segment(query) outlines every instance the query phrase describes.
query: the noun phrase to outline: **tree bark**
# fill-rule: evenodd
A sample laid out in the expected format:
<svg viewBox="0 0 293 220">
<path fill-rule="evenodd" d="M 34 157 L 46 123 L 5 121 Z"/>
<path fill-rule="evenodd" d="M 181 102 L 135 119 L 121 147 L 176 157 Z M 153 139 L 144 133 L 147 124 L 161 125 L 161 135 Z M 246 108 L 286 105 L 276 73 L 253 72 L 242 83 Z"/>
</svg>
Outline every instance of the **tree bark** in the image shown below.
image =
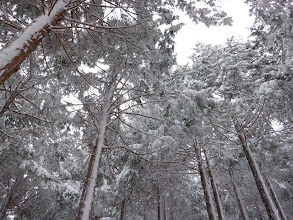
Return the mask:
<svg viewBox="0 0 293 220">
<path fill-rule="evenodd" d="M 222 207 L 220 198 L 216 184 L 214 178 L 210 165 L 209 158 L 205 150 L 204 151 L 204 152 L 206 160 L 208 172 L 210 179 L 211 184 L 213 192 L 213 193 L 215 200 L 216 207 L 219 219 L 220 220 L 224 220 L 224 216 Z"/>
<path fill-rule="evenodd" d="M 132 187 L 129 192 L 128 190 L 127 190 L 122 201 L 120 216 L 120 220 L 124 220 L 126 215 L 126 209 L 128 201 L 130 200 L 132 195 L 133 189 Z"/>
<path fill-rule="evenodd" d="M 258 205 L 257 204 L 256 202 L 255 204 L 259 218 L 260 220 L 264 220 L 261 212 Z"/>
<path fill-rule="evenodd" d="M 20 176 L 19 178 L 18 176 L 12 184 L 10 188 L 7 193 L 6 199 L 4 201 L 0 211 L 0 220 L 4 220 L 9 204 L 12 202 L 13 196 L 14 195 L 16 190 L 17 190 L 17 186 L 20 180 Z"/>
<path fill-rule="evenodd" d="M 174 198 L 175 198 L 173 193 L 171 190 L 170 195 L 169 205 L 170 209 L 169 213 L 168 217 L 169 215 L 169 220 L 173 220 L 175 219 L 174 216 Z"/>
<path fill-rule="evenodd" d="M 161 220 L 161 200 L 160 193 L 160 189 L 158 186 L 157 193 L 157 210 L 158 220 Z"/>
<path fill-rule="evenodd" d="M 274 202 L 278 210 L 281 220 L 287 220 L 287 219 L 281 205 L 273 188 L 272 187 L 272 186 L 268 178 L 266 177 L 265 176 L 265 180 L 267 184 L 269 190 L 272 196 Z"/>
<path fill-rule="evenodd" d="M 125 218 L 126 209 L 127 199 L 123 199 L 122 203 L 120 216 L 120 220 L 124 220 Z"/>
<path fill-rule="evenodd" d="M 214 206 L 212 200 L 212 198 L 208 184 L 208 183 L 205 170 L 203 166 L 201 153 L 201 149 L 197 149 L 196 145 L 194 145 L 195 150 L 197 157 L 199 171 L 201 179 L 201 181 L 205 197 L 206 202 L 206 206 L 208 214 L 210 220 L 216 220 L 216 216 Z"/>
<path fill-rule="evenodd" d="M 113 94 L 116 82 L 115 81 L 116 77 L 113 77 L 112 81 L 107 92 L 102 112 L 101 120 L 99 126 L 99 133 L 97 138 L 97 142 L 93 149 L 91 156 L 87 174 L 83 189 L 82 195 L 80 201 L 77 215 L 76 220 L 88 220 L 89 218 L 90 212 L 94 197 L 95 191 L 94 191 L 98 174 L 99 165 L 102 149 L 104 145 L 106 130 L 110 110 L 109 110 L 112 102 Z"/>
<path fill-rule="evenodd" d="M 166 196 L 164 196 L 164 220 L 168 220 L 167 206 Z"/>
<path fill-rule="evenodd" d="M 54 26 L 59 22 L 64 19 L 64 15 L 66 11 L 66 4 L 63 0 L 59 0 L 53 7 L 51 10 L 46 12 L 46 14 L 39 17 L 30 25 L 23 31 L 7 46 L 3 48 L 0 52 L 0 87 L 8 79 L 10 78 L 13 73 L 17 72 L 23 62 L 32 52 L 49 33 L 51 31 L 50 26 Z"/>
<path fill-rule="evenodd" d="M 230 176 L 233 189 L 233 190 L 235 194 L 238 206 L 243 220 L 249 220 L 248 216 L 246 212 L 246 210 L 243 205 L 242 198 L 241 200 L 240 194 L 238 190 L 234 181 L 234 179 L 232 171 L 230 170 L 229 172 Z"/>
<path fill-rule="evenodd" d="M 143 220 L 147 220 L 147 215 L 146 208 L 146 204 L 144 207 L 144 213 Z"/>
<path fill-rule="evenodd" d="M 251 170 L 257 186 L 258 190 L 260 194 L 270 220 L 280 220 L 280 218 L 276 209 L 273 203 L 272 199 L 266 186 L 263 178 L 261 174 L 258 166 L 253 156 L 249 146 L 247 144 L 246 137 L 243 130 L 239 124 L 239 123 L 235 121 L 235 129 L 236 131 L 241 144 L 247 160 Z"/>
</svg>

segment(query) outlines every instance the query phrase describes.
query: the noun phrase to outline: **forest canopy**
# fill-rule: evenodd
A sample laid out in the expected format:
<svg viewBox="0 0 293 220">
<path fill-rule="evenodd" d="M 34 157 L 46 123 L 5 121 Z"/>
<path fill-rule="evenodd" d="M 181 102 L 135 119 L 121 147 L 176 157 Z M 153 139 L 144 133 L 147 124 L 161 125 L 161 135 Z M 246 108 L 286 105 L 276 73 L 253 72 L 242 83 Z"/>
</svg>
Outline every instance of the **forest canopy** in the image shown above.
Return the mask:
<svg viewBox="0 0 293 220">
<path fill-rule="evenodd" d="M 211 45 L 199 43 L 189 46 L 195 49 L 188 65 L 177 66 L 174 51 L 174 37 L 183 25 L 176 14 L 179 9 L 184 12 L 196 23 L 202 23 L 208 26 L 231 25 L 233 20 L 219 5 L 219 0 L 183 1 L 165 0 L 138 1 L 128 0 L 119 1 L 97 0 L 0 0 L 0 219 L 68 219 L 85 220 L 94 219 L 105 220 L 124 219 L 192 220 L 256 219 L 287 220 L 293 215 L 293 74 L 293 2 L 289 0 L 246 0 L 255 21 L 251 29 L 251 40 L 241 41 L 234 37 L 229 38 L 225 45 Z"/>
</svg>

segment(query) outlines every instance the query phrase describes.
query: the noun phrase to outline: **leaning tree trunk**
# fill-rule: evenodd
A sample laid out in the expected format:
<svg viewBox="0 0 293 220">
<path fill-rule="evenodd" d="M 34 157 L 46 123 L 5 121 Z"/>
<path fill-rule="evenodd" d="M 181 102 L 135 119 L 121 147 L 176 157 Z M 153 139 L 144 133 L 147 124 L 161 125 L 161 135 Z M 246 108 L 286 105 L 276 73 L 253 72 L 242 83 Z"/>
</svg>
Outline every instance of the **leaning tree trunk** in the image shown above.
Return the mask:
<svg viewBox="0 0 293 220">
<path fill-rule="evenodd" d="M 0 86 L 8 79 L 10 78 L 12 74 L 16 72 L 20 67 L 23 62 L 32 52 L 49 33 L 51 31 L 50 27 L 55 25 L 59 22 L 64 19 L 64 15 L 66 11 L 66 7 L 67 3 L 63 0 L 59 0 L 50 10 L 45 12 L 45 14 L 39 17 L 30 25 L 15 38 L 9 45 L 4 47 L 0 52 Z"/>
<path fill-rule="evenodd" d="M 195 144 L 194 146 L 197 158 L 199 171 L 201 179 L 201 181 L 205 197 L 206 202 L 206 206 L 208 214 L 210 220 L 216 220 L 216 216 L 215 209 L 213 203 L 212 198 L 209 187 L 207 179 L 207 175 L 205 170 L 203 166 L 202 158 L 201 153 L 201 148 L 197 149 L 197 147 Z"/>
<path fill-rule="evenodd" d="M 219 220 L 224 220 L 224 216 L 222 207 L 219 194 L 218 191 L 214 178 L 210 165 L 209 158 L 205 150 L 204 151 L 204 152 L 206 160 L 208 172 L 209 175 L 212 188 L 214 197 L 215 199 L 216 208 L 218 213 Z"/>
<path fill-rule="evenodd" d="M 107 92 L 102 112 L 101 120 L 99 126 L 99 133 L 97 138 L 97 142 L 93 149 L 89 164 L 88 171 L 84 185 L 82 195 L 80 201 L 76 220 L 88 220 L 90 217 L 90 213 L 94 197 L 95 191 L 96 180 L 98 175 L 99 163 L 104 142 L 109 114 L 113 96 L 114 89 L 116 83 L 113 78 L 112 81 Z"/>
<path fill-rule="evenodd" d="M 243 129 L 237 121 L 235 121 L 235 129 L 236 131 L 242 147 L 251 170 L 257 186 L 258 190 L 260 194 L 270 220 L 280 220 L 277 210 L 274 205 L 272 199 L 266 186 L 263 178 L 261 174 L 258 166 L 254 158 L 249 146 L 247 144 L 246 137 L 244 133 Z"/>
<path fill-rule="evenodd" d="M 246 212 L 246 210 L 244 206 L 238 190 L 234 181 L 234 179 L 232 171 L 230 170 L 229 172 L 230 176 L 233 189 L 233 190 L 235 194 L 238 206 L 240 210 L 241 215 L 243 220 L 249 220 L 248 216 Z"/>
<path fill-rule="evenodd" d="M 6 198 L 3 201 L 2 206 L 0 212 L 0 220 L 4 220 L 5 217 L 7 213 L 7 210 L 10 204 L 13 200 L 13 197 L 17 190 L 17 188 L 19 185 L 21 177 L 18 176 L 12 184 L 9 190 L 8 190 Z"/>
<path fill-rule="evenodd" d="M 287 219 L 281 205 L 273 188 L 272 187 L 272 186 L 269 179 L 266 177 L 265 176 L 265 180 L 267 184 L 269 190 L 273 198 L 273 200 L 279 212 L 279 213 L 281 220 L 287 220 Z"/>
<path fill-rule="evenodd" d="M 261 209 L 260 211 L 259 207 L 257 203 L 255 203 L 255 208 L 256 206 L 258 217 L 259 215 L 259 220 L 264 220 L 263 215 L 262 217 Z"/>
</svg>

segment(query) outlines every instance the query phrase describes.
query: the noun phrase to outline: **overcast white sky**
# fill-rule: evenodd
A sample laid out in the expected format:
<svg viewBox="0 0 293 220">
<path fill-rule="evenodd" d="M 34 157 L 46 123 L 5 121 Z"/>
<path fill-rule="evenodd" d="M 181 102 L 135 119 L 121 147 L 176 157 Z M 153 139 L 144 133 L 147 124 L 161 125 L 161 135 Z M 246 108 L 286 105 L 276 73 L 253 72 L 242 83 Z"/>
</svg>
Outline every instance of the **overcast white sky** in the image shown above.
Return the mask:
<svg viewBox="0 0 293 220">
<path fill-rule="evenodd" d="M 175 38 L 175 53 L 177 53 L 177 60 L 178 64 L 183 65 L 188 62 L 188 58 L 192 53 L 192 49 L 197 42 L 212 44 L 225 44 L 228 37 L 234 36 L 239 37 L 245 40 L 250 35 L 249 27 L 251 27 L 253 23 L 253 18 L 249 16 L 249 10 L 248 5 L 244 3 L 244 0 L 219 0 L 220 4 L 225 12 L 230 16 L 232 16 L 233 22 L 233 26 L 228 26 L 212 27 L 208 28 L 202 24 L 195 24 L 185 15 L 180 15 L 180 20 L 186 24 L 178 33 Z"/>
</svg>

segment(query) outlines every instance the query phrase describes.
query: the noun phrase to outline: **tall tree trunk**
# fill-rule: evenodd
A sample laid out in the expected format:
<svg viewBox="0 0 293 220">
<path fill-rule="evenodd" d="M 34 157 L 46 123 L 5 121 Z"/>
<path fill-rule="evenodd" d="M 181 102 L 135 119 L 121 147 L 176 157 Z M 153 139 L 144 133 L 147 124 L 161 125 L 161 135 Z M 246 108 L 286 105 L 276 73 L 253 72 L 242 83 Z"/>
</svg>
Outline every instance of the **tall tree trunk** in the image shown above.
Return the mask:
<svg viewBox="0 0 293 220">
<path fill-rule="evenodd" d="M 278 210 L 281 220 L 287 220 L 287 219 L 281 205 L 273 188 L 272 187 L 272 186 L 269 179 L 266 177 L 264 177 L 267 184 L 269 190 L 272 196 L 274 202 Z"/>
<path fill-rule="evenodd" d="M 42 15 L 39 17 L 30 25 L 19 34 L 9 45 L 4 47 L 0 52 L 0 86 L 14 73 L 18 70 L 23 62 L 32 52 L 49 33 L 51 31 L 50 26 L 54 26 L 59 22 L 64 19 L 64 15 L 66 11 L 66 7 L 67 3 L 63 0 L 59 0 L 53 7 L 50 11 L 46 11 L 45 15 Z"/>
<path fill-rule="evenodd" d="M 120 220 L 124 220 L 126 215 L 126 210 L 127 204 L 131 197 L 133 192 L 133 188 L 130 188 L 130 191 L 127 190 L 122 201 L 121 211 L 120 216 Z"/>
<path fill-rule="evenodd" d="M 170 213 L 170 220 L 174 220 L 174 212 L 171 208 Z"/>
<path fill-rule="evenodd" d="M 157 212 L 158 220 L 161 220 L 161 198 L 160 193 L 160 189 L 158 186 L 157 193 Z"/>
<path fill-rule="evenodd" d="M 12 184 L 10 188 L 11 189 L 8 189 L 7 195 L 2 204 L 2 206 L 0 212 L 0 220 L 4 220 L 5 217 L 7 213 L 6 214 L 8 207 L 12 201 L 13 197 L 14 193 L 15 195 L 15 191 L 16 191 L 18 186 L 17 185 L 19 184 L 21 177 L 17 177 L 14 182 L 11 181 L 9 181 L 13 183 Z"/>
<path fill-rule="evenodd" d="M 257 209 L 257 213 L 259 217 L 259 220 L 264 220 L 261 212 L 257 203 L 255 203 L 256 209 Z"/>
<path fill-rule="evenodd" d="M 144 207 L 144 215 L 143 220 L 147 220 L 147 215 L 146 208 L 146 204 Z"/>
<path fill-rule="evenodd" d="M 123 199 L 122 203 L 120 216 L 120 220 L 124 220 L 125 219 L 126 209 L 127 199 L 125 199 L 127 198 Z"/>
<path fill-rule="evenodd" d="M 167 205 L 166 196 L 164 196 L 164 220 L 168 220 L 168 218 Z"/>
<path fill-rule="evenodd" d="M 237 121 L 235 120 L 234 125 L 235 123 L 235 129 L 236 131 L 241 144 L 247 160 L 251 170 L 257 186 L 258 190 L 260 194 L 270 220 L 280 220 L 277 210 L 274 205 L 272 199 L 266 186 L 263 178 L 261 174 L 258 166 L 254 158 L 249 146 L 247 144 L 246 137 L 244 133 L 243 129 Z"/>
<path fill-rule="evenodd" d="M 169 220 L 175 220 L 174 215 L 174 205 L 175 207 L 174 202 L 174 194 L 171 190 L 170 194 L 169 207 L 170 208 L 169 211 L 170 209 L 169 214 Z"/>
<path fill-rule="evenodd" d="M 208 172 L 209 175 L 212 188 L 214 197 L 215 199 L 216 208 L 218 213 L 219 220 L 224 220 L 224 216 L 222 207 L 219 194 L 218 191 L 214 178 L 210 165 L 209 158 L 205 150 L 204 151 L 204 152 L 206 160 Z"/>
<path fill-rule="evenodd" d="M 201 179 L 201 181 L 205 197 L 206 202 L 206 206 L 208 214 L 210 220 L 216 220 L 216 216 L 215 209 L 213 203 L 212 198 L 209 187 L 206 175 L 206 172 L 203 166 L 201 153 L 201 149 L 199 147 L 199 150 L 195 144 L 194 147 L 197 157 L 199 171 Z"/>
<path fill-rule="evenodd" d="M 234 181 L 234 179 L 233 174 L 231 169 L 229 172 L 230 176 L 233 189 L 233 190 L 235 194 L 238 206 L 243 220 L 249 220 L 248 216 L 246 212 L 246 210 L 243 205 L 242 198 L 241 200 L 240 194 L 238 190 Z"/>
<path fill-rule="evenodd" d="M 110 111 L 110 107 L 112 102 L 113 94 L 115 87 L 116 82 L 115 81 L 115 76 L 110 85 L 108 91 L 107 91 L 102 112 L 101 119 L 99 126 L 99 133 L 97 138 L 97 142 L 93 149 L 89 164 L 88 171 L 84 185 L 82 195 L 80 201 L 76 220 L 88 220 L 90 216 L 89 217 L 92 204 L 94 198 L 96 181 L 98 175 L 99 163 L 103 146 L 104 144 L 107 124 L 108 118 Z"/>
</svg>

